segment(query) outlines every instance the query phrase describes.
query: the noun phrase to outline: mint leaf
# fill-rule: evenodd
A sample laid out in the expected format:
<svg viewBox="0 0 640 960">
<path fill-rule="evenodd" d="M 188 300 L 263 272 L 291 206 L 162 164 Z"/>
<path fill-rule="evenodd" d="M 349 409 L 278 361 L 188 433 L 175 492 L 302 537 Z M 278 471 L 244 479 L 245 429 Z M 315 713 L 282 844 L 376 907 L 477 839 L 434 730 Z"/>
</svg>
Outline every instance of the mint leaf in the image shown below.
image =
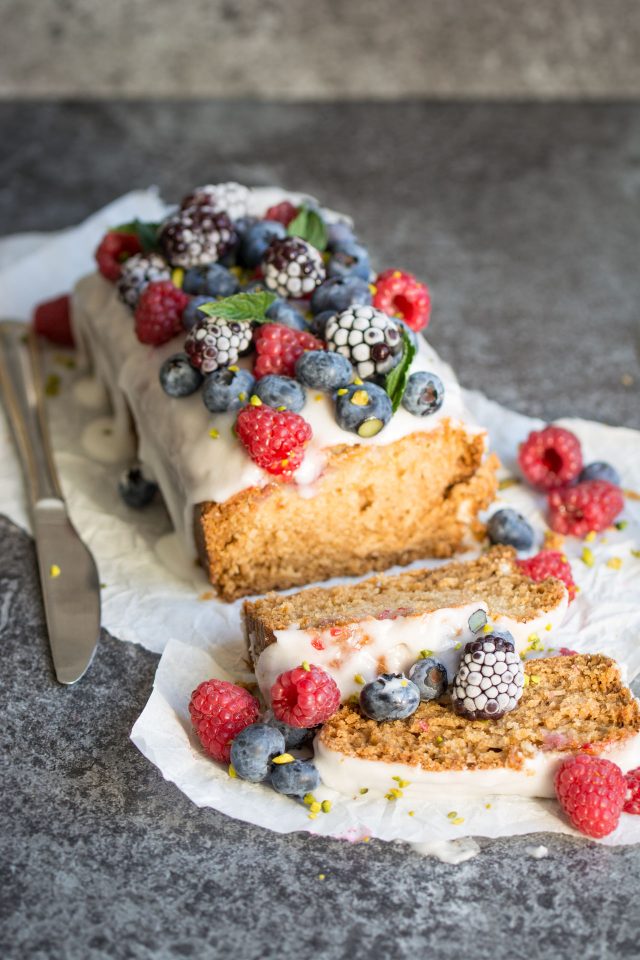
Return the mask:
<svg viewBox="0 0 640 960">
<path fill-rule="evenodd" d="M 388 373 L 385 379 L 384 387 L 392 402 L 392 410 L 395 413 L 400 405 L 407 383 L 410 368 L 416 353 L 416 348 L 406 330 L 401 329 L 403 344 L 403 354 L 399 364 Z"/>
<path fill-rule="evenodd" d="M 157 237 L 160 224 L 152 222 L 145 222 L 135 219 L 136 220 L 111 228 L 115 232 L 133 234 L 137 236 L 139 240 L 144 252 L 150 252 L 158 249 L 158 242 Z"/>
<path fill-rule="evenodd" d="M 317 210 L 303 204 L 294 218 L 289 224 L 287 229 L 289 236 L 298 237 L 307 241 L 321 252 L 326 249 L 328 240 L 328 232 L 324 221 Z"/>
<path fill-rule="evenodd" d="M 266 316 L 266 311 L 277 298 L 275 294 L 267 292 L 256 292 L 254 293 L 240 293 L 215 301 L 198 305 L 198 310 L 208 316 L 235 321 L 247 321 L 261 323 L 271 322 Z"/>
</svg>

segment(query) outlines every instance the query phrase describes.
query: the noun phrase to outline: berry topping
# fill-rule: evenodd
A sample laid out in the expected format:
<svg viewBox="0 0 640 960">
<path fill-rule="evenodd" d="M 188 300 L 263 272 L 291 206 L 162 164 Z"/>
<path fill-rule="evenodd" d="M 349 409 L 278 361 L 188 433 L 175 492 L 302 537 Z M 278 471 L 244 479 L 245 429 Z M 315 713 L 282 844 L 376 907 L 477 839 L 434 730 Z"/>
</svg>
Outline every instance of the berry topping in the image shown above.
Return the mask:
<svg viewBox="0 0 640 960">
<path fill-rule="evenodd" d="M 160 229 L 159 240 L 160 246 L 166 258 L 173 266 L 187 268 L 211 263 L 219 260 L 234 248 L 237 238 L 232 222 L 225 212 L 217 212 L 208 206 L 195 206 L 182 210 L 165 220 Z"/>
<path fill-rule="evenodd" d="M 387 270 L 380 274 L 375 281 L 374 305 L 389 315 L 401 318 L 412 330 L 417 331 L 425 329 L 429 323 L 431 308 L 431 299 L 427 286 L 419 281 L 410 273 L 397 270 Z"/>
<path fill-rule="evenodd" d="M 617 470 L 609 464 L 601 461 L 597 461 L 586 465 L 582 470 L 578 478 L 579 482 L 590 480 L 604 480 L 616 486 L 621 486 L 621 479 Z"/>
<path fill-rule="evenodd" d="M 497 719 L 515 708 L 522 694 L 524 683 L 524 673 L 521 661 L 515 650 L 513 642 L 493 632 L 466 644 L 459 668 L 453 682 L 452 705 L 455 712 L 470 719 Z"/>
<path fill-rule="evenodd" d="M 345 356 L 355 367 L 358 377 L 364 380 L 387 373 L 399 363 L 402 357 L 403 343 L 398 325 L 384 313 L 370 306 L 355 306 L 343 311 L 326 322 L 325 335 L 328 350 Z"/>
<path fill-rule="evenodd" d="M 156 346 L 162 345 L 172 339 L 182 328 L 182 313 L 189 298 L 169 280 L 149 283 L 142 292 L 135 311 L 135 331 L 140 342 Z"/>
<path fill-rule="evenodd" d="M 347 387 L 351 382 L 354 376 L 353 368 L 350 362 L 340 354 L 327 352 L 322 350 L 312 350 L 302 354 L 296 362 L 295 371 L 296 378 L 302 383 L 311 388 L 328 392 Z"/>
<path fill-rule="evenodd" d="M 236 423 L 236 434 L 255 463 L 269 473 L 290 479 L 303 461 L 304 451 L 312 436 L 311 426 L 298 414 L 287 411 L 280 412 L 261 404 L 247 406 L 239 412 Z"/>
<path fill-rule="evenodd" d="M 241 354 L 249 348 L 252 338 L 252 328 L 248 321 L 235 321 L 213 317 L 206 317 L 197 322 L 190 330 L 185 340 L 185 350 L 193 366 L 201 370 L 203 374 L 211 373 L 220 368 L 235 364 Z"/>
<path fill-rule="evenodd" d="M 262 325 L 255 331 L 254 339 L 257 356 L 254 365 L 254 373 L 257 379 L 271 373 L 290 377 L 294 377 L 296 361 L 307 350 L 322 350 L 324 346 L 322 342 L 309 333 L 292 329 L 279 324 L 271 323 Z"/>
<path fill-rule="evenodd" d="M 268 221 L 276 221 L 286 226 L 295 218 L 298 213 L 298 207 L 294 206 L 291 202 L 286 200 L 272 206 L 266 211 L 264 219 Z"/>
<path fill-rule="evenodd" d="M 418 688 L 421 700 L 428 701 L 441 697 L 446 691 L 448 683 L 448 677 L 446 667 L 438 660 L 432 657 L 426 657 L 417 661 L 410 669 L 409 678 Z"/>
<path fill-rule="evenodd" d="M 202 374 L 192 366 L 188 356 L 183 353 L 176 353 L 165 360 L 160 369 L 159 377 L 162 388 L 169 396 L 177 398 L 188 396 L 196 391 L 202 383 Z"/>
<path fill-rule="evenodd" d="M 558 533 L 582 537 L 593 531 L 602 531 L 612 524 L 624 507 L 624 498 L 619 488 L 604 480 L 588 480 L 571 487 L 550 491 L 548 498 L 550 513 L 550 527 Z"/>
<path fill-rule="evenodd" d="M 231 746 L 230 757 L 231 764 L 237 775 L 243 779 L 253 782 L 262 782 L 269 776 L 272 758 L 284 754 L 286 748 L 284 735 L 272 726 L 262 723 L 253 723 L 240 731 L 234 739 Z"/>
<path fill-rule="evenodd" d="M 111 282 L 117 281 L 121 275 L 123 262 L 131 256 L 142 252 L 142 246 L 136 234 L 110 231 L 103 238 L 95 253 L 95 257 L 100 273 Z"/>
<path fill-rule="evenodd" d="M 203 312 L 199 309 L 202 305 L 211 303 L 211 297 L 206 295 L 201 294 L 190 297 L 182 315 L 182 326 L 187 331 L 191 330 L 197 322 L 207 318 L 207 314 Z"/>
<path fill-rule="evenodd" d="M 526 519 L 518 512 L 510 508 L 504 508 L 493 514 L 489 520 L 487 526 L 488 535 L 492 544 L 501 544 L 513 546 L 516 550 L 528 550 L 533 546 L 534 532 L 532 527 Z"/>
<path fill-rule="evenodd" d="M 338 221 L 336 222 L 327 224 L 327 248 L 332 252 L 345 248 L 347 249 L 357 241 L 352 228 L 346 221 Z"/>
<path fill-rule="evenodd" d="M 292 378 L 273 374 L 269 374 L 258 380 L 255 389 L 255 393 L 263 403 L 277 410 L 281 410 L 281 408 L 298 413 L 303 409 L 306 399 L 305 391 L 302 385 Z"/>
<path fill-rule="evenodd" d="M 286 301 L 278 297 L 269 307 L 266 312 L 266 316 L 273 322 L 293 329 L 303 331 L 307 329 L 307 325 L 302 314 Z"/>
<path fill-rule="evenodd" d="M 443 382 L 436 374 L 420 371 L 409 376 L 401 404 L 411 413 L 417 416 L 428 416 L 438 411 L 442 406 L 445 394 Z"/>
<path fill-rule="evenodd" d="M 278 792 L 289 796 L 302 798 L 317 789 L 320 784 L 320 776 L 312 761 L 296 759 L 288 763 L 274 764 L 271 770 L 270 781 L 273 788 Z"/>
<path fill-rule="evenodd" d="M 291 726 L 303 728 L 315 727 L 327 721 L 340 707 L 340 691 L 333 678 L 320 668 L 312 664 L 305 664 L 283 673 L 277 678 L 270 691 L 272 708 L 275 718 Z"/>
<path fill-rule="evenodd" d="M 273 241 L 267 249 L 262 262 L 262 269 L 267 288 L 275 292 L 282 297 L 303 298 L 311 294 L 316 287 L 325 280 L 325 268 L 321 255 L 318 250 L 306 241 L 296 237 L 289 237 L 284 239 Z"/>
<path fill-rule="evenodd" d="M 304 728 L 294 727 L 276 719 L 275 717 L 271 717 L 266 721 L 284 736 L 286 750 L 299 749 L 310 741 L 313 737 L 315 733 L 315 728 Z"/>
<path fill-rule="evenodd" d="M 121 300 L 133 309 L 136 307 L 141 294 L 147 285 L 153 282 L 171 279 L 171 270 L 165 259 L 156 253 L 144 254 L 140 253 L 132 256 L 122 264 L 120 277 L 117 282 L 118 292 Z"/>
<path fill-rule="evenodd" d="M 628 785 L 619 767 L 606 759 L 581 754 L 564 760 L 560 765 L 555 775 L 555 789 L 560 804 L 572 825 L 583 834 L 593 838 L 602 838 L 613 832 L 618 824 L 625 800 Z"/>
<path fill-rule="evenodd" d="M 329 310 L 333 312 L 341 312 L 354 305 L 371 305 L 372 298 L 368 282 L 356 276 L 338 276 L 328 278 L 313 291 L 310 304 L 312 312 L 316 314 Z"/>
<path fill-rule="evenodd" d="M 33 326 L 36 333 L 54 343 L 64 346 L 73 346 L 74 343 L 70 317 L 70 299 L 67 294 L 39 304 L 35 307 L 33 315 Z"/>
<path fill-rule="evenodd" d="M 194 267 L 186 271 L 183 282 L 182 289 L 187 293 L 194 295 L 205 295 L 210 300 L 214 298 L 223 298 L 236 294 L 239 289 L 239 283 L 235 275 L 220 263 L 212 263 L 204 266 Z"/>
<path fill-rule="evenodd" d="M 520 447 L 518 457 L 520 466 L 524 476 L 533 486 L 543 489 L 553 489 L 570 483 L 577 478 L 582 468 L 582 456 L 580 442 L 572 432 L 560 427 L 550 426 L 540 431 L 532 431 Z"/>
<path fill-rule="evenodd" d="M 192 694 L 189 706 L 189 712 L 194 729 L 205 751 L 218 761 L 229 763 L 232 740 L 244 729 L 257 721 L 259 713 L 258 701 L 246 690 L 232 683 L 216 679 L 211 679 L 200 684 Z"/>
<path fill-rule="evenodd" d="M 205 377 L 202 390 L 202 398 L 207 409 L 214 413 L 238 411 L 247 403 L 253 391 L 255 380 L 250 372 L 242 369 L 228 367 L 217 370 Z"/>
<path fill-rule="evenodd" d="M 573 600 L 576 594 L 576 585 L 573 579 L 571 567 L 566 557 L 558 551 L 544 549 L 531 558 L 516 561 L 522 572 L 536 582 L 540 582 L 550 577 L 561 580 L 567 588 L 570 600 Z"/>
<path fill-rule="evenodd" d="M 636 815 L 640 815 L 640 766 L 628 772 L 625 776 L 627 791 L 623 810 L 627 813 Z"/>
<path fill-rule="evenodd" d="M 346 388 L 342 388 L 336 392 L 336 419 L 341 428 L 347 431 L 352 432 L 363 438 L 370 438 L 379 433 L 391 419 L 393 411 L 391 401 L 387 393 L 373 382 L 360 385 L 354 384 Z"/>
<path fill-rule="evenodd" d="M 183 199 L 181 205 L 182 210 L 199 206 L 205 206 L 217 212 L 225 212 L 233 221 L 246 215 L 251 190 L 245 186 L 234 182 L 229 182 L 214 185 L 206 185 L 198 187 Z"/>
<path fill-rule="evenodd" d="M 241 265 L 250 268 L 257 268 L 262 261 L 270 244 L 275 240 L 284 239 L 287 235 L 286 227 L 280 222 L 273 220 L 263 220 L 255 223 L 248 227 L 241 239 L 238 252 L 238 260 Z"/>
<path fill-rule="evenodd" d="M 329 277 L 358 277 L 368 282 L 371 275 L 371 269 L 368 251 L 363 245 L 356 241 L 340 243 L 340 249 L 335 251 L 330 258 L 327 265 L 327 273 Z"/>
<path fill-rule="evenodd" d="M 365 685 L 361 690 L 359 701 L 362 712 L 368 717 L 377 721 L 405 719 L 416 711 L 420 702 L 420 689 L 413 681 L 400 674 L 382 674 L 375 680 Z"/>
<path fill-rule="evenodd" d="M 140 466 L 134 466 L 125 472 L 121 477 L 118 483 L 118 491 L 121 498 L 128 507 L 135 509 L 141 509 L 147 506 L 154 498 L 158 488 L 154 482 L 145 477 Z"/>
</svg>

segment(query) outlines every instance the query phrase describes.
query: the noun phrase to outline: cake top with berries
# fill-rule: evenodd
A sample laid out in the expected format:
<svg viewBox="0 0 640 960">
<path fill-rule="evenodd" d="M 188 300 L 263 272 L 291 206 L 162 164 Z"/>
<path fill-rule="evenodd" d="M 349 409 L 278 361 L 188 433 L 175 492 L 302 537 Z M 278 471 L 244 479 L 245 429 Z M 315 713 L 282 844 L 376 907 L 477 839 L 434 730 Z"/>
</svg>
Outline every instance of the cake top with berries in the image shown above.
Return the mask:
<svg viewBox="0 0 640 960">
<path fill-rule="evenodd" d="M 561 656 L 527 661 L 524 666 L 525 686 L 518 707 L 496 720 L 469 719 L 454 712 L 449 695 L 421 704 L 409 718 L 381 723 L 365 716 L 358 704 L 347 703 L 324 725 L 319 735 L 320 746 L 344 756 L 387 763 L 400 763 L 432 771 L 509 769 L 522 770 L 527 760 L 539 752 L 569 754 L 579 751 L 595 754 L 606 753 L 608 748 L 623 744 L 640 732 L 640 705 L 624 683 L 617 662 L 601 654 Z"/>
</svg>

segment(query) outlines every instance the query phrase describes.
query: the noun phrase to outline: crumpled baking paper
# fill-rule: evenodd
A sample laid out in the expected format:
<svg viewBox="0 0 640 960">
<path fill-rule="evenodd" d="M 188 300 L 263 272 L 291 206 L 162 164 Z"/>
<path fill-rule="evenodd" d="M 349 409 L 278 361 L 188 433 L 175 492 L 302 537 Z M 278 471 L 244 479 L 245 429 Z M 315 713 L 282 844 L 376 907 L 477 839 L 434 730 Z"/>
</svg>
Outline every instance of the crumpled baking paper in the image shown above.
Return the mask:
<svg viewBox="0 0 640 960">
<path fill-rule="evenodd" d="M 230 779 L 224 769 L 205 757 L 191 733 L 187 707 L 191 691 L 208 676 L 249 681 L 240 626 L 240 605 L 218 602 L 202 572 L 181 552 L 161 503 L 139 513 L 122 506 L 115 487 L 124 464 L 113 460 L 111 425 L 105 396 L 83 371 L 74 368 L 74 353 L 47 347 L 46 363 L 52 384 L 49 411 L 55 453 L 72 519 L 96 558 L 102 583 L 103 625 L 114 635 L 162 654 L 150 699 L 132 731 L 132 740 L 147 757 L 198 806 L 210 806 L 235 817 L 280 832 L 300 830 L 357 841 L 369 837 L 404 840 L 435 851 L 442 843 L 468 836 L 494 837 L 543 831 L 575 834 L 561 817 L 555 802 L 503 797 L 412 805 L 410 786 L 402 799 L 394 802 L 363 797 L 347 798 L 321 787 L 317 797 L 332 800 L 331 812 L 310 820 L 306 808 L 264 786 Z M 590 567 L 581 558 L 585 543 L 568 537 L 564 546 L 581 592 L 571 606 L 561 631 L 542 641 L 548 650 L 562 646 L 581 651 L 603 651 L 625 665 L 630 679 L 640 672 L 640 559 L 631 552 L 640 549 L 640 501 L 627 497 L 624 529 L 609 531 L 588 545 L 596 561 Z M 92 252 L 106 228 L 137 216 L 152 219 L 162 213 L 163 205 L 154 189 L 128 194 L 76 227 L 55 235 L 25 235 L 0 240 L 0 314 L 27 320 L 35 303 L 68 290 L 79 277 L 93 268 Z M 572 419 L 559 422 L 579 435 L 587 462 L 597 459 L 611 461 L 620 471 L 625 489 L 640 492 L 640 432 Z M 504 477 L 518 477 L 514 456 L 519 442 L 541 422 L 507 410 L 476 392 L 465 395 L 476 420 L 488 428 L 491 448 L 502 458 Z M 25 529 L 29 529 L 22 480 L 5 420 L 0 423 L 0 510 Z M 511 506 L 523 513 L 535 527 L 540 549 L 544 528 L 544 499 L 519 482 L 502 489 L 496 506 Z M 640 817 L 623 815 L 620 826 L 603 844 L 640 843 Z M 86 446 L 99 453 L 101 460 L 89 454 Z"/>
</svg>

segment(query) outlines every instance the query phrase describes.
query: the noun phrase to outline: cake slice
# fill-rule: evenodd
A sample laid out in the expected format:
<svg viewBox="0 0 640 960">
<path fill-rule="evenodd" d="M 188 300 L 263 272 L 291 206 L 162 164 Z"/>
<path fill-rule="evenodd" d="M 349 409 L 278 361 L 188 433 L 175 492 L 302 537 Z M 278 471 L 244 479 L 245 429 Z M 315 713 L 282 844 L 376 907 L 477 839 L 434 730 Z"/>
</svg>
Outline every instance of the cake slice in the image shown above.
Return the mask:
<svg viewBox="0 0 640 960">
<path fill-rule="evenodd" d="M 323 726 L 315 741 L 315 762 L 325 785 L 351 796 L 364 790 L 383 795 L 398 784 L 396 777 L 409 785 L 402 792 L 411 801 L 439 794 L 456 798 L 466 795 L 510 794 L 523 796 L 554 797 L 553 775 L 561 759 L 581 751 L 611 759 L 625 772 L 640 764 L 640 706 L 623 680 L 618 663 L 602 654 L 562 656 L 529 661 L 525 665 L 525 687 L 518 707 L 497 720 L 469 720 L 455 714 L 447 697 L 421 704 L 409 719 L 379 723 L 362 715 L 357 704 L 347 703 Z"/>
<path fill-rule="evenodd" d="M 383 672 L 406 672 L 425 650 L 435 654 L 450 670 L 458 664 L 460 648 L 475 636 L 468 621 L 475 612 L 483 610 L 492 627 L 512 632 L 518 652 L 531 643 L 539 647 L 563 618 L 569 601 L 565 585 L 554 577 L 536 583 L 520 571 L 513 548 L 495 547 L 476 560 L 446 564 L 436 569 L 420 569 L 393 575 L 379 575 L 354 584 L 325 588 L 310 588 L 291 595 L 272 594 L 244 604 L 244 620 L 247 643 L 259 685 L 266 700 L 277 675 L 307 660 L 321 667 L 335 679 L 345 700 L 363 686 Z"/>
</svg>

